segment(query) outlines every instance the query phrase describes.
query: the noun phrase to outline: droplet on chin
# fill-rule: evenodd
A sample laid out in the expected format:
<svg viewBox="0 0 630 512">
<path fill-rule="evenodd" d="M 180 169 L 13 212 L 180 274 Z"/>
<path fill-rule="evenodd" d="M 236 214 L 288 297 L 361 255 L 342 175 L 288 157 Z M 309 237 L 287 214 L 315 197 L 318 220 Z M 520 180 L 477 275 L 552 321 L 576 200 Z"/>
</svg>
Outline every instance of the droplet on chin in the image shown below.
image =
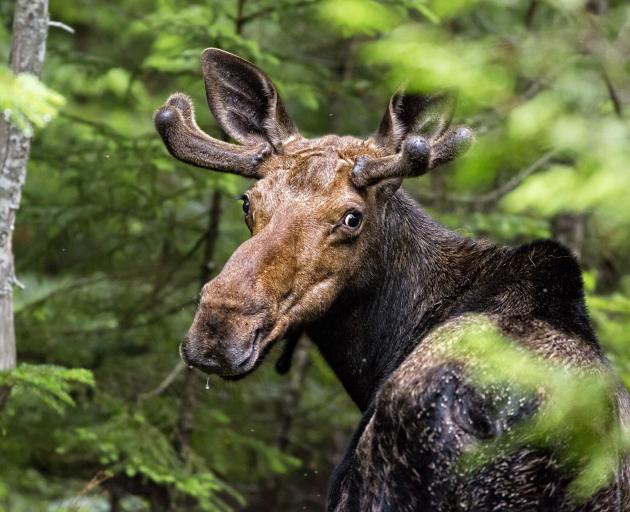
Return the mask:
<svg viewBox="0 0 630 512">
<path fill-rule="evenodd" d="M 205 389 L 208 390 L 210 389 L 210 382 L 209 384 L 210 377 L 208 377 L 206 382 Z"/>
</svg>

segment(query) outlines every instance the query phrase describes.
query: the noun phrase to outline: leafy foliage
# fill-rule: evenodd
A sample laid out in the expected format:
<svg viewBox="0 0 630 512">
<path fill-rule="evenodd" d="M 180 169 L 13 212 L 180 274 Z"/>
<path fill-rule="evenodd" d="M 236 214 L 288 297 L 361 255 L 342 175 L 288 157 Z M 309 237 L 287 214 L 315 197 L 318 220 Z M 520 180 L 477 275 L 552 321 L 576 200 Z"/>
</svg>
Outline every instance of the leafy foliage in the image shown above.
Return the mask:
<svg viewBox="0 0 630 512">
<path fill-rule="evenodd" d="M 121 413 L 111 417 L 102 424 L 79 428 L 62 436 L 60 445 L 56 451 L 62 455 L 68 452 L 81 453 L 88 461 L 96 458 L 106 470 L 106 474 L 111 475 L 122 473 L 130 478 L 141 475 L 148 480 L 162 486 L 171 486 L 184 495 L 194 498 L 200 510 L 209 511 L 232 510 L 217 494 L 222 491 L 236 499 L 236 503 L 243 504 L 243 498 L 208 470 L 203 461 L 196 457 L 187 462 L 182 461 L 167 439 L 139 413 Z"/>
<path fill-rule="evenodd" d="M 543 397 L 539 411 L 530 419 L 515 426 L 505 435 L 466 454 L 463 464 L 472 470 L 500 453 L 508 453 L 522 446 L 551 450 L 568 471 L 577 470 L 578 475 L 569 488 L 575 499 L 585 501 L 610 482 L 621 456 L 630 450 L 630 433 L 620 426 L 613 413 L 617 406 L 610 400 L 615 394 L 618 384 L 600 370 L 586 370 L 576 365 L 565 365 L 543 360 L 504 337 L 487 321 L 479 318 L 456 334 L 446 345 L 450 345 L 450 354 L 465 361 L 471 366 L 474 384 L 483 389 L 507 389 L 508 399 L 517 402 L 525 397 Z"/>
<path fill-rule="evenodd" d="M 4 91 L 0 100 L 0 110 L 10 121 L 14 123 L 24 131 L 31 131 L 31 124 L 36 127 L 41 128 L 51 121 L 64 104 L 64 97 L 49 89 L 33 75 L 25 74 L 14 75 L 6 66 L 0 64 L 0 87 Z"/>
<path fill-rule="evenodd" d="M 52 365 L 36 365 L 23 363 L 9 371 L 0 373 L 0 386 L 5 386 L 11 388 L 14 400 L 19 400 L 24 396 L 37 399 L 57 412 L 62 413 L 67 405 L 72 407 L 75 403 L 70 393 L 72 384 L 83 384 L 89 386 L 94 386 L 95 382 L 91 371 L 83 369 L 70 369 Z"/>
</svg>

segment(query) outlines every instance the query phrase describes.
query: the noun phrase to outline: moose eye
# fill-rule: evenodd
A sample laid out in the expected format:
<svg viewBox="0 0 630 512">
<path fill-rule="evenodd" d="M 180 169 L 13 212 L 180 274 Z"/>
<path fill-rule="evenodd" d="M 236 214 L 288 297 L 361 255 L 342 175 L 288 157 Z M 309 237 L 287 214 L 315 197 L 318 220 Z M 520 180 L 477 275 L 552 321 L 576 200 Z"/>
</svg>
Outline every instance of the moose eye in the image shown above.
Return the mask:
<svg viewBox="0 0 630 512">
<path fill-rule="evenodd" d="M 343 220 L 343 224 L 351 229 L 355 229 L 359 227 L 361 223 L 362 219 L 362 213 L 355 211 L 351 211 L 346 214 Z"/>
<path fill-rule="evenodd" d="M 249 212 L 250 208 L 250 203 L 249 199 L 247 195 L 243 195 L 241 198 L 242 202 L 242 209 L 246 216 Z"/>
</svg>

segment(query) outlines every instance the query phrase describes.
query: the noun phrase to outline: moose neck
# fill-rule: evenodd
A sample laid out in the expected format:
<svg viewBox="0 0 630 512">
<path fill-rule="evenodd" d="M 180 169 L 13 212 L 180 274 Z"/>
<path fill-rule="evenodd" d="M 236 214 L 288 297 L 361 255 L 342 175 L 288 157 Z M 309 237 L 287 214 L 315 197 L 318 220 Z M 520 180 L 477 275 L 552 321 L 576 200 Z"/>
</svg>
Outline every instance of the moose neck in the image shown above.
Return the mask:
<svg viewBox="0 0 630 512">
<path fill-rule="evenodd" d="M 363 280 L 363 285 L 345 290 L 327 314 L 307 331 L 352 398 L 362 411 L 366 409 L 380 385 L 413 349 L 430 329 L 446 319 L 456 307 L 461 297 L 473 288 L 483 260 L 495 249 L 485 244 L 460 237 L 432 220 L 403 192 L 398 192 L 389 202 L 384 215 L 380 239 L 374 241 L 374 251 L 364 270 L 370 277 Z"/>
</svg>

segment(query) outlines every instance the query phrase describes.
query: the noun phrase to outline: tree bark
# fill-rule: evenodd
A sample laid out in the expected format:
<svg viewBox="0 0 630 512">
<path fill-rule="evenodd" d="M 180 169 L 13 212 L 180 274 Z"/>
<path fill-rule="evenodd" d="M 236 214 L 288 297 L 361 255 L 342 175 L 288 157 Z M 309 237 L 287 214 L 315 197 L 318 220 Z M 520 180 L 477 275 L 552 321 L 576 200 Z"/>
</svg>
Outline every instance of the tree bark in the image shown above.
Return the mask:
<svg viewBox="0 0 630 512">
<path fill-rule="evenodd" d="M 311 362 L 307 347 L 303 341 L 295 350 L 295 361 L 292 368 L 288 385 L 284 391 L 283 398 L 280 402 L 278 414 L 280 422 L 275 444 L 278 450 L 283 453 L 289 453 L 290 438 L 299 406 L 304 390 L 304 384 Z M 284 477 L 274 474 L 263 496 L 265 508 L 269 510 L 288 510 L 288 504 L 282 502 L 287 495 L 286 490 L 283 494 L 284 486 Z"/>
<path fill-rule="evenodd" d="M 23 132 L 3 117 L 0 120 L 0 372 L 16 367 L 16 351 L 13 309 L 13 286 L 16 282 L 12 249 L 12 236 L 16 213 L 19 208 L 22 190 L 26 177 L 26 168 L 33 134 Z M 29 73 L 39 77 L 44 63 L 49 18 L 48 11 L 48 0 L 17 0 L 15 5 L 10 60 L 10 68 L 15 73 Z M 6 400 L 10 391 L 6 388 L 0 388 L 0 409 Z"/>
<path fill-rule="evenodd" d="M 551 224 L 552 238 L 568 247 L 581 264 L 584 264 L 585 249 L 587 248 L 587 243 L 588 237 L 587 232 L 589 215 L 584 213 L 576 214 L 565 213 L 554 216 L 551 220 Z"/>
<path fill-rule="evenodd" d="M 186 459 L 190 443 L 190 438 L 194 424 L 194 409 L 198 399 L 198 394 L 201 387 L 201 383 L 198 371 L 186 369 L 184 380 L 179 418 L 174 435 L 174 445 L 181 458 Z M 214 262 L 221 214 L 221 194 L 218 188 L 214 190 L 212 197 L 209 211 L 208 226 L 206 233 L 204 247 L 204 255 L 199 278 L 200 289 L 209 280 L 212 275 L 215 266 Z"/>
</svg>

